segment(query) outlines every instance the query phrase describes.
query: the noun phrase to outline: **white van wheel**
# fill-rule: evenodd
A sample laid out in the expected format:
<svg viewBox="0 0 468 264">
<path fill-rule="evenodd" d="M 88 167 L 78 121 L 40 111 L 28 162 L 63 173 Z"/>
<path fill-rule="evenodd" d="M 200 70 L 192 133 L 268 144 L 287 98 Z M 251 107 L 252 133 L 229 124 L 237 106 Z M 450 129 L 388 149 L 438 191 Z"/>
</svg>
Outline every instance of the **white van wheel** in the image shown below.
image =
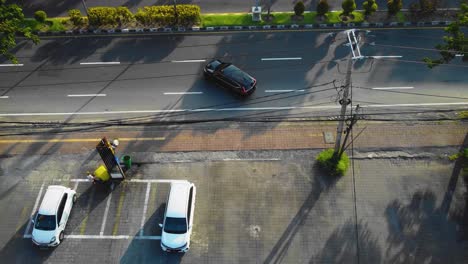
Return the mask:
<svg viewBox="0 0 468 264">
<path fill-rule="evenodd" d="M 73 197 L 72 201 L 74 202 L 72 203 L 76 203 L 77 199 L 76 193 Z"/>
<path fill-rule="evenodd" d="M 62 231 L 59 235 L 59 241 L 62 242 L 64 238 L 64 234 Z"/>
</svg>

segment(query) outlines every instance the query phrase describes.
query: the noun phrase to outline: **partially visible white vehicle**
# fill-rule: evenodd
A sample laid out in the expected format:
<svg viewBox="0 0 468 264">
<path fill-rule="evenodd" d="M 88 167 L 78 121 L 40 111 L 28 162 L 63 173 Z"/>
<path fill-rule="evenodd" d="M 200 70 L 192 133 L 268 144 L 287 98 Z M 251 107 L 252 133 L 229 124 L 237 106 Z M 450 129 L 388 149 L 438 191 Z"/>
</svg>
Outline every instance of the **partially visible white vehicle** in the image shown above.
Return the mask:
<svg viewBox="0 0 468 264">
<path fill-rule="evenodd" d="M 52 185 L 48 187 L 38 211 L 36 215 L 32 220 L 33 225 L 32 238 L 32 242 L 36 245 L 42 247 L 54 247 L 59 245 L 64 238 L 64 231 L 73 205 L 76 201 L 76 192 L 69 188 L 62 186 Z"/>
<path fill-rule="evenodd" d="M 169 252 L 187 252 L 190 247 L 190 238 L 192 230 L 195 204 L 196 188 L 194 184 L 187 181 L 180 181 L 178 182 L 172 182 L 164 218 L 164 223 L 159 225 L 162 227 L 161 246 L 162 250 Z"/>
</svg>

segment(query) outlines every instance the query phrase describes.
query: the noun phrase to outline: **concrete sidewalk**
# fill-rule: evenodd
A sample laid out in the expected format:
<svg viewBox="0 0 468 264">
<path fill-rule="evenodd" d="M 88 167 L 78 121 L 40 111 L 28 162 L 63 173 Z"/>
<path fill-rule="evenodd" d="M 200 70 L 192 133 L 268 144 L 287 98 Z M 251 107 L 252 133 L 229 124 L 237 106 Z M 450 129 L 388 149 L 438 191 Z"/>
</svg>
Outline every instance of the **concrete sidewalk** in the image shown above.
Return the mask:
<svg viewBox="0 0 468 264">
<path fill-rule="evenodd" d="M 114 128 L 97 132 L 82 132 L 74 133 L 70 132 L 63 135 L 54 135 L 47 133 L 42 136 L 24 136 L 0 137 L 0 155 L 9 155 L 24 154 L 28 155 L 62 153 L 67 154 L 79 153 L 93 149 L 101 137 L 120 138 L 119 152 L 124 153 L 147 152 L 213 151 L 248 150 L 320 149 L 333 147 L 336 133 L 336 122 L 314 123 L 233 123 L 202 124 L 180 127 L 148 127 Z M 438 123 L 428 122 L 412 123 L 392 122 L 378 123 L 374 122 L 368 123 L 361 121 L 354 128 L 354 149 L 373 150 L 395 150 L 407 148 L 448 147 L 459 147 L 467 142 L 468 126 L 466 122 L 448 122 Z M 333 136 L 325 141 L 325 133 Z"/>
</svg>

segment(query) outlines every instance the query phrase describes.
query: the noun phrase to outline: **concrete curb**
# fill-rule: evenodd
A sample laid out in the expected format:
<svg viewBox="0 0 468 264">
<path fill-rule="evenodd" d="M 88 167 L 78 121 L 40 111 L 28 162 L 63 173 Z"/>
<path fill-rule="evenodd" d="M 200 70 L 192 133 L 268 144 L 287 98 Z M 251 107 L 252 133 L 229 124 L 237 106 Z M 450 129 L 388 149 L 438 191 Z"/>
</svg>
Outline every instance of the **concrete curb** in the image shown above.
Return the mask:
<svg viewBox="0 0 468 264">
<path fill-rule="evenodd" d="M 446 26 L 454 21 L 431 21 L 429 22 L 391 22 L 383 23 L 379 22 L 375 23 L 362 22 L 358 23 L 312 24 L 298 25 L 299 24 L 283 25 L 244 26 L 227 26 L 205 27 L 169 27 L 147 28 L 131 28 L 99 29 L 86 29 L 62 31 L 58 32 L 41 32 L 35 31 L 34 33 L 41 36 L 84 35 L 96 35 L 111 34 L 115 35 L 124 34 L 133 34 L 137 35 L 143 33 L 168 33 L 170 34 L 175 32 L 180 33 L 211 32 L 242 31 L 267 31 L 298 30 L 298 31 L 306 29 L 331 29 L 335 30 L 343 28 L 394 28 L 399 27 L 403 28 L 408 27 L 423 27 Z"/>
</svg>

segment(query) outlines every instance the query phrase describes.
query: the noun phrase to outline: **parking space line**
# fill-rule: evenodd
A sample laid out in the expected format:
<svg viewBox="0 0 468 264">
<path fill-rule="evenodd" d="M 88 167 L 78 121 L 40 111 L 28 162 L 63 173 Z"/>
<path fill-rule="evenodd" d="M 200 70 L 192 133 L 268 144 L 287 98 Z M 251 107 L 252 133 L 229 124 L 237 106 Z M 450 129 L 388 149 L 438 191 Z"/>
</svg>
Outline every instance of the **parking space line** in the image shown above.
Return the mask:
<svg viewBox="0 0 468 264">
<path fill-rule="evenodd" d="M 152 183 L 148 182 L 147 185 L 143 210 L 143 213 L 140 227 L 140 231 L 139 235 L 140 237 L 143 236 L 143 229 L 146 217 L 148 205 L 149 197 L 150 196 L 151 184 Z"/>
<path fill-rule="evenodd" d="M 117 233 L 119 227 L 119 223 L 121 215 L 123 204 L 125 197 L 125 188 L 122 188 L 119 199 L 117 210 L 115 218 L 114 226 L 113 227 L 112 234 L 114 237 Z"/>
<path fill-rule="evenodd" d="M 96 188 L 93 188 L 91 192 L 90 197 L 89 196 L 86 212 L 86 214 L 81 224 L 80 229 L 80 235 L 84 235 L 84 234 L 86 230 L 87 223 L 89 216 L 90 211 L 91 209 L 92 201 L 94 200 L 94 196 L 96 191 Z"/>
<path fill-rule="evenodd" d="M 112 196 L 112 192 L 110 192 L 108 197 L 105 210 L 103 219 L 100 232 L 100 236 L 103 236 L 104 231 L 107 219 L 107 217 L 109 210 L 111 200 Z"/>
<path fill-rule="evenodd" d="M 76 181 L 74 186 L 73 190 L 76 191 L 79 183 L 80 182 Z"/>
<path fill-rule="evenodd" d="M 32 211 L 30 215 L 30 219 L 28 219 L 28 224 L 25 230 L 23 238 L 24 236 L 26 239 L 26 237 L 29 232 L 30 227 L 31 229 L 31 223 L 32 225 L 31 219 L 35 213 L 39 204 L 40 198 L 42 197 L 42 193 L 44 188 L 45 183 L 42 183 L 40 190 L 37 197 Z"/>
</svg>

